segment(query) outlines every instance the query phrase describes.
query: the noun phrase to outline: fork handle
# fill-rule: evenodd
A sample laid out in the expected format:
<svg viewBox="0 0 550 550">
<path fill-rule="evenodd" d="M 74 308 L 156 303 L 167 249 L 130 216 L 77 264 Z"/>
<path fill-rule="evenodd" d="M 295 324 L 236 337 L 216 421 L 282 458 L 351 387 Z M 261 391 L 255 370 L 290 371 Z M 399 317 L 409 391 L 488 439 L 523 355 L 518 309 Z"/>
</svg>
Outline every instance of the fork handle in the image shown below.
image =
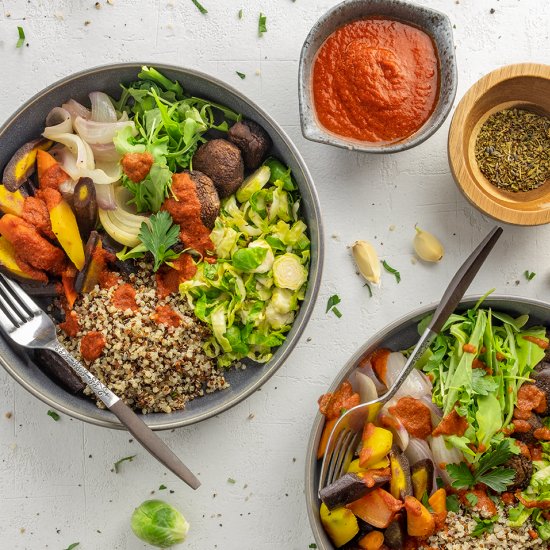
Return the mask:
<svg viewBox="0 0 550 550">
<path fill-rule="evenodd" d="M 83 364 L 70 354 L 66 348 L 62 344 L 54 340 L 48 348 L 61 356 L 80 377 L 92 390 L 97 397 L 110 409 L 114 404 L 121 400 L 114 393 L 97 378 L 83 366 Z"/>
<path fill-rule="evenodd" d="M 191 487 L 196 490 L 201 484 L 194 474 L 190 471 L 170 448 L 143 421 L 138 415 L 91 373 L 85 368 L 83 364 L 71 355 L 61 343 L 54 341 L 47 347 L 66 360 L 71 367 L 93 391 L 98 398 L 118 417 L 121 422 L 143 447 L 160 462 Z"/>
</svg>

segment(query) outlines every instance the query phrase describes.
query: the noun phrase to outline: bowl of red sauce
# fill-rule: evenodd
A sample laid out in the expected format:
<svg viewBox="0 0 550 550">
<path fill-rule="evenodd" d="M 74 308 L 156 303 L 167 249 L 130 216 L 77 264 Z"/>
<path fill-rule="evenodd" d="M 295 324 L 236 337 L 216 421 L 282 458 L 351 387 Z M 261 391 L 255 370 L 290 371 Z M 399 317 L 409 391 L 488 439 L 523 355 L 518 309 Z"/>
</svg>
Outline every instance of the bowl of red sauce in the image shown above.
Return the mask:
<svg viewBox="0 0 550 550">
<path fill-rule="evenodd" d="M 451 22 L 445 14 L 429 8 L 398 0 L 346 0 L 329 11 L 316 22 L 307 37 L 302 48 L 299 70 L 299 98 L 302 133 L 307 139 L 348 149 L 372 153 L 392 153 L 408 149 L 424 141 L 440 127 L 450 111 L 457 90 L 457 73 Z"/>
</svg>

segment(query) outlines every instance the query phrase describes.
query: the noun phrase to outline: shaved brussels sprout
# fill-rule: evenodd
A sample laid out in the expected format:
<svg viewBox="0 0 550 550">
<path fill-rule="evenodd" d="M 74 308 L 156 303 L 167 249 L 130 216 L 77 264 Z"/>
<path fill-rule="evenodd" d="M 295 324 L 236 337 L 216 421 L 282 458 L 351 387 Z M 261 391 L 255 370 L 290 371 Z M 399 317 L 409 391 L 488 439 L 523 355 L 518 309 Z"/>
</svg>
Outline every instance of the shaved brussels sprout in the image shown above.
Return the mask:
<svg viewBox="0 0 550 550">
<path fill-rule="evenodd" d="M 297 255 L 290 253 L 286 253 L 276 258 L 273 265 L 273 276 L 275 285 L 281 288 L 286 288 L 292 290 L 297 290 L 306 282 L 308 273 L 304 266 L 302 264 L 300 259 Z"/>
<path fill-rule="evenodd" d="M 189 529 L 189 524 L 185 519 L 181 513 L 169 504 L 160 500 L 147 500 L 134 510 L 131 520 L 131 527 L 135 535 L 145 542 L 159 548 L 168 548 L 184 541 Z"/>
</svg>

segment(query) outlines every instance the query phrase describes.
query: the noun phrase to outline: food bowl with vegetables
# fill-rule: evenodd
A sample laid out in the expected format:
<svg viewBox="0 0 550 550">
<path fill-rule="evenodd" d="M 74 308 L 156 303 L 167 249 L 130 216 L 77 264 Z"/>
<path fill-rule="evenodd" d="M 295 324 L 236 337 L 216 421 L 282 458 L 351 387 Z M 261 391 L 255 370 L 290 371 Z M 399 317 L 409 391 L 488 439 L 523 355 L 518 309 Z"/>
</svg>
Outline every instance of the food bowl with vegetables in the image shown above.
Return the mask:
<svg viewBox="0 0 550 550">
<path fill-rule="evenodd" d="M 306 462 L 306 496 L 309 518 L 319 549 L 441 548 L 464 543 L 476 548 L 501 548 L 505 541 L 516 541 L 518 548 L 543 547 L 550 538 L 550 520 L 547 511 L 550 501 L 550 423 L 548 404 L 550 395 L 547 329 L 550 325 L 550 306 L 542 302 L 512 297 L 465 298 L 395 397 L 363 425 L 361 440 L 352 456 L 342 457 L 341 477 L 323 489 L 318 486 L 321 462 L 330 432 L 342 411 L 376 398 L 390 387 L 405 363 L 408 350 L 414 345 L 435 307 L 422 308 L 391 324 L 359 349 L 340 372 L 328 392 L 319 399 L 319 410 L 309 441 Z"/>
<path fill-rule="evenodd" d="M 0 137 L 5 145 L 0 158 L 4 184 L 0 186 L 0 264 L 4 273 L 18 281 L 43 304 L 58 326 L 58 336 L 66 347 L 131 407 L 144 414 L 145 421 L 153 428 L 170 428 L 195 422 L 217 414 L 245 398 L 271 376 L 287 357 L 308 320 L 319 285 L 322 252 L 321 225 L 316 194 L 302 159 L 282 130 L 262 111 L 236 91 L 203 74 L 174 67 L 127 64 L 96 68 L 64 79 L 35 96 L 0 129 Z M 0 340 L 0 362 L 24 387 L 60 411 L 103 426 L 121 427 L 113 415 L 91 400 L 91 393 L 58 356 L 42 350 L 31 357 Z"/>
</svg>

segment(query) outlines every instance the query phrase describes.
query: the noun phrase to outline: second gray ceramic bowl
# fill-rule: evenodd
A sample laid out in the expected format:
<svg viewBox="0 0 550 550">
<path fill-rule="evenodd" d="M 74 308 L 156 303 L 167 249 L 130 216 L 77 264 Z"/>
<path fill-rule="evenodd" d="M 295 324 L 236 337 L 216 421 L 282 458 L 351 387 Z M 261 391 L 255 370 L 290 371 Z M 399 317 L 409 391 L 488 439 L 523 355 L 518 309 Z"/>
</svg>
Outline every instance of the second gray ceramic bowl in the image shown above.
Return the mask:
<svg viewBox="0 0 550 550">
<path fill-rule="evenodd" d="M 394 153 L 414 147 L 427 139 L 442 125 L 449 113 L 456 94 L 457 86 L 457 70 L 451 22 L 446 15 L 436 10 L 399 0 L 346 0 L 330 10 L 317 21 L 306 38 L 302 48 L 299 66 L 299 103 L 302 133 L 309 140 L 348 149 L 370 153 Z M 437 49 L 440 65 L 440 89 L 436 106 L 430 117 L 418 131 L 403 140 L 388 144 L 376 144 L 343 138 L 325 129 L 319 122 L 316 115 L 311 92 L 312 71 L 317 52 L 329 35 L 348 22 L 369 17 L 370 16 L 381 16 L 411 24 L 421 29 L 433 38 Z"/>
<path fill-rule="evenodd" d="M 347 379 L 363 358 L 369 355 L 376 349 L 383 347 L 395 350 L 405 349 L 415 344 L 419 337 L 417 329 L 418 322 L 428 314 L 433 312 L 439 303 L 434 303 L 407 314 L 381 330 L 367 341 L 347 362 L 336 376 L 327 392 L 334 392 L 343 381 Z M 324 424 L 324 417 L 317 412 L 312 428 L 306 453 L 305 492 L 308 517 L 313 534 L 319 550 L 336 550 L 322 526 L 319 515 L 318 483 L 320 471 L 321 461 L 317 459 L 317 451 Z M 536 325 L 550 326 L 550 304 L 541 301 L 502 295 L 488 297 L 483 303 L 484 307 L 490 308 L 516 316 L 529 314 L 529 326 Z M 469 296 L 464 299 L 458 307 L 460 311 L 473 307 L 481 296 Z M 311 403 L 313 412 L 317 403 Z"/>
<path fill-rule="evenodd" d="M 302 158 L 290 139 L 271 117 L 238 91 L 221 81 L 198 71 L 154 63 L 155 67 L 171 79 L 179 80 L 188 93 L 223 104 L 257 122 L 268 132 L 273 142 L 272 152 L 291 168 L 301 193 L 303 212 L 311 241 L 311 259 L 308 289 L 299 313 L 284 343 L 276 351 L 272 359 L 264 364 L 250 364 L 246 370 L 228 370 L 226 377 L 231 386 L 226 390 L 208 394 L 189 403 L 185 410 L 169 413 L 150 413 L 142 418 L 153 429 L 167 429 L 192 424 L 218 414 L 238 403 L 254 392 L 274 374 L 287 358 L 299 339 L 311 314 L 320 283 L 323 253 L 323 242 L 320 209 L 315 188 Z M 93 68 L 73 75 L 53 84 L 36 95 L 21 107 L 0 129 L 0 167 L 4 167 L 18 147 L 41 134 L 46 116 L 51 109 L 73 98 L 84 103 L 88 102 L 88 93 L 99 89 L 117 98 L 121 91 L 120 84 L 135 81 L 143 63 L 130 63 Z M 16 381 L 41 400 L 59 411 L 88 422 L 111 428 L 124 428 L 110 411 L 98 409 L 91 399 L 70 393 L 54 382 L 32 362 L 24 351 L 11 347 L 5 339 L 0 337 L 0 363 Z"/>
</svg>

